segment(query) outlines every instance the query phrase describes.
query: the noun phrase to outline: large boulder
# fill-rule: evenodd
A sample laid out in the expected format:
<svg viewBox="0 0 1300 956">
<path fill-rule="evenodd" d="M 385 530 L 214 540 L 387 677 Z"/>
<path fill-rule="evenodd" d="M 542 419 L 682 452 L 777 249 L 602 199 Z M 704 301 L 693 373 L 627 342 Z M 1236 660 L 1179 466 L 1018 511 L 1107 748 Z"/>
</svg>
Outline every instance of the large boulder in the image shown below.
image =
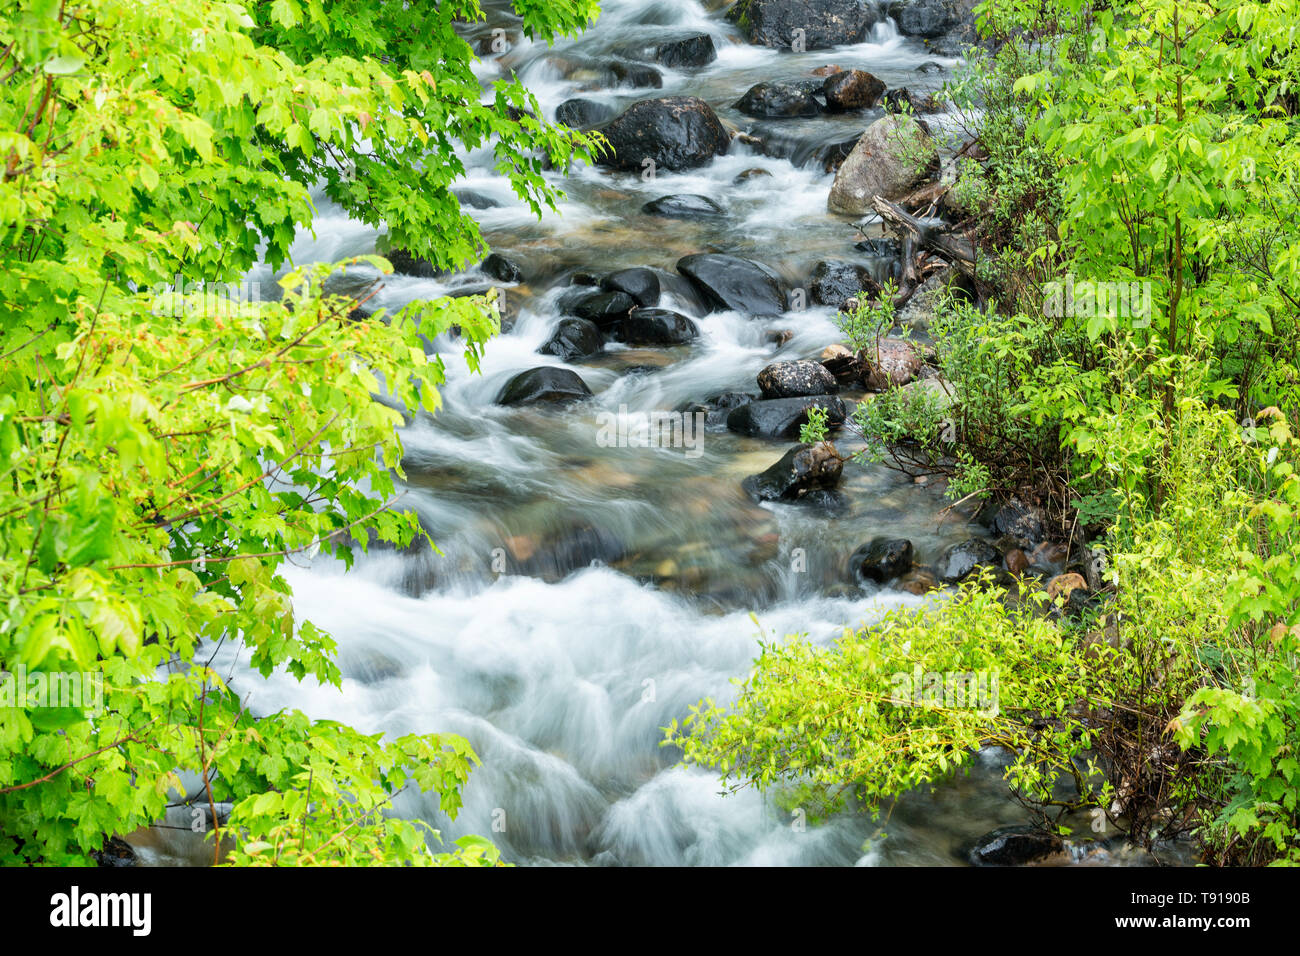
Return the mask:
<svg viewBox="0 0 1300 956">
<path fill-rule="evenodd" d="M 822 88 L 828 107 L 833 110 L 854 110 L 872 107 L 886 90 L 886 84 L 870 73 L 860 70 L 852 69 L 833 74 L 824 80 Z"/>
<path fill-rule="evenodd" d="M 876 121 L 869 126 L 837 171 L 827 200 L 830 211 L 860 216 L 871 211 L 872 198 L 878 195 L 891 200 L 899 199 L 924 178 L 937 153 L 929 134 L 911 117 L 891 114 Z"/>
<path fill-rule="evenodd" d="M 648 268 L 634 267 L 612 272 L 600 281 L 600 288 L 608 292 L 620 292 L 630 296 L 639 307 L 652 307 L 658 304 L 661 292 L 661 285 L 658 275 Z"/>
<path fill-rule="evenodd" d="M 646 168 L 645 161 L 650 160 L 658 168 L 674 171 L 686 170 L 706 165 L 715 157 L 727 153 L 731 137 L 710 106 L 697 97 L 680 96 L 644 100 L 634 104 L 600 129 L 612 148 L 597 159 L 597 164 L 617 169 L 639 172 Z"/>
<path fill-rule="evenodd" d="M 583 380 L 572 370 L 550 366 L 544 366 L 527 370 L 512 377 L 503 388 L 496 399 L 497 404 L 514 406 L 544 403 L 553 404 L 564 404 L 585 399 L 593 395 Z"/>
<path fill-rule="evenodd" d="M 973 27 L 973 10 L 979 0 L 896 0 L 888 5 L 888 14 L 895 19 L 899 32 L 905 35 L 934 39 L 969 22 Z"/>
<path fill-rule="evenodd" d="M 733 409 L 727 416 L 727 426 L 729 430 L 752 437 L 775 438 L 796 437 L 802 425 L 806 423 L 808 408 L 819 407 L 826 409 L 828 427 L 840 427 L 848 415 L 846 404 L 836 396 L 810 396 L 804 397 L 762 400 L 750 402 Z"/>
<path fill-rule="evenodd" d="M 875 3 L 870 0 L 738 0 L 728 12 L 727 18 L 736 24 L 751 43 L 777 48 L 790 49 L 797 38 L 801 38 L 805 49 L 812 50 L 859 42 L 882 17 Z"/>
<path fill-rule="evenodd" d="M 560 320 L 550 339 L 538 349 L 539 353 L 553 355 L 566 362 L 598 353 L 603 350 L 604 344 L 602 334 L 596 325 L 588 320 L 574 317 L 567 317 Z"/>
<path fill-rule="evenodd" d="M 718 57 L 713 39 L 706 33 L 665 41 L 656 46 L 654 56 L 655 60 L 663 65 L 676 68 L 689 67 L 702 67 L 712 62 Z"/>
<path fill-rule="evenodd" d="M 771 363 L 758 373 L 757 382 L 764 397 L 768 399 L 830 394 L 837 389 L 836 377 L 819 362 L 801 360 Z"/>
<path fill-rule="evenodd" d="M 725 215 L 723 207 L 709 197 L 696 194 L 674 194 L 660 197 L 645 203 L 641 210 L 647 214 L 670 218 L 689 219 L 714 219 Z"/>
<path fill-rule="evenodd" d="M 850 559 L 850 567 L 857 580 L 869 580 L 881 583 L 900 577 L 911 570 L 913 557 L 913 545 L 909 540 L 877 537 L 856 550 Z"/>
<path fill-rule="evenodd" d="M 749 476 L 742 481 L 742 487 L 749 496 L 757 501 L 796 500 L 812 492 L 831 489 L 839 482 L 844 462 L 832 444 L 827 441 L 814 444 L 800 444 L 787 451 L 780 460 L 760 474 Z"/>
<path fill-rule="evenodd" d="M 638 308 L 622 321 L 619 331 L 619 338 L 628 345 L 639 346 L 678 345 L 691 341 L 699 335 L 699 329 L 691 319 L 672 310 L 653 308 Z"/>
<path fill-rule="evenodd" d="M 733 106 L 747 116 L 758 118 L 781 118 L 818 116 L 822 111 L 821 106 L 811 94 L 791 84 L 762 82 L 751 87 Z"/>
<path fill-rule="evenodd" d="M 773 315 L 785 312 L 788 306 L 787 297 L 779 276 L 766 265 L 732 255 L 706 253 L 689 255 L 679 260 L 675 266 L 702 296 L 712 312 L 730 310 L 753 315 Z"/>
</svg>

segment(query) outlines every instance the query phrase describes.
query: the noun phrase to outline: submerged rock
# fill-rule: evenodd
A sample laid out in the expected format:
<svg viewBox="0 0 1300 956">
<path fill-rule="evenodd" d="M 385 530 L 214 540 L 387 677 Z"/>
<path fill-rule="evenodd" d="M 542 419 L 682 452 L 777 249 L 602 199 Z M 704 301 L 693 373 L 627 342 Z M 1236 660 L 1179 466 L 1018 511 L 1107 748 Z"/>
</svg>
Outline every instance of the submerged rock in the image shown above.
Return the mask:
<svg viewBox="0 0 1300 956">
<path fill-rule="evenodd" d="M 724 208 L 708 197 L 696 194 L 675 194 L 660 197 L 642 205 L 642 211 L 648 214 L 671 218 L 692 219 L 706 219 L 724 216 Z"/>
<path fill-rule="evenodd" d="M 556 109 L 555 118 L 557 123 L 572 128 L 586 128 L 605 122 L 615 115 L 615 110 L 607 105 L 586 99 L 576 98 L 562 102 Z"/>
<path fill-rule="evenodd" d="M 480 270 L 486 275 L 499 281 L 507 283 L 516 283 L 523 280 L 523 273 L 518 265 L 504 256 L 497 253 L 491 253 L 483 261 L 480 266 Z"/>
<path fill-rule="evenodd" d="M 731 310 L 752 315 L 773 315 L 785 312 L 788 305 L 786 295 L 779 277 L 768 267 L 748 259 L 730 255 L 705 253 L 685 256 L 677 262 L 676 267 L 701 294 L 711 311 Z"/>
<path fill-rule="evenodd" d="M 645 100 L 636 103 L 601 129 L 612 149 L 598 158 L 596 164 L 616 169 L 641 172 L 646 168 L 645 161 L 649 160 L 658 168 L 674 171 L 696 168 L 710 163 L 714 157 L 725 154 L 730 146 L 730 136 L 710 106 L 698 97 L 680 96 Z"/>
<path fill-rule="evenodd" d="M 564 404 L 592 397 L 592 393 L 580 376 L 571 370 L 549 366 L 542 366 L 519 373 L 510 379 L 503 388 L 496 399 L 497 404 L 512 406 L 528 405 L 541 403 Z"/>
<path fill-rule="evenodd" d="M 814 444 L 800 444 L 786 452 L 780 460 L 760 474 L 747 477 L 742 482 L 742 487 L 750 497 L 757 501 L 796 500 L 813 492 L 832 489 L 840 480 L 843 463 L 834 446 L 827 442 Z"/>
<path fill-rule="evenodd" d="M 877 537 L 856 550 L 850 558 L 850 566 L 855 576 L 860 580 L 870 580 L 878 583 L 882 583 L 899 577 L 911 570 L 913 555 L 913 545 L 908 539 Z"/>
</svg>

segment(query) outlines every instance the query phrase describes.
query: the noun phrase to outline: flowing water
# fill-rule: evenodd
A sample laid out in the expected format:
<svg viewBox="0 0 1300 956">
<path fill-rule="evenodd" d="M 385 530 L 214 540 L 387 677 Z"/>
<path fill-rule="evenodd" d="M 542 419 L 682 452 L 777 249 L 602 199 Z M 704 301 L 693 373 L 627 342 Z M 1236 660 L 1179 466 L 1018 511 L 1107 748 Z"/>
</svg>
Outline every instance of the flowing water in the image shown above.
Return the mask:
<svg viewBox="0 0 1300 956">
<path fill-rule="evenodd" d="M 340 643 L 344 691 L 255 676 L 237 660 L 226 661 L 256 711 L 293 707 L 377 732 L 450 731 L 467 736 L 483 762 L 465 789 L 465 808 L 453 823 L 417 793 L 400 796 L 396 812 L 430 821 L 449 840 L 469 832 L 489 836 L 514 862 L 620 864 L 950 864 L 964 844 L 992 827 L 1028 819 L 1002 786 L 999 755 L 982 754 L 971 777 L 901 800 L 888 822 L 888 839 L 863 846 L 877 827 L 860 813 L 809 826 L 752 790 L 723 798 L 714 773 L 677 767 L 678 752 L 659 747 L 663 727 L 704 696 L 726 701 L 758 650 L 758 638 L 803 633 L 819 643 L 919 598 L 892 590 L 863 591 L 845 572 L 848 554 L 878 533 L 911 538 L 922 563 L 973 530 L 938 492 L 880 468 L 849 465 L 842 486 L 852 506 L 836 517 L 803 505 L 755 505 L 740 491 L 740 479 L 772 464 L 790 445 L 710 430 L 694 448 L 605 447 L 600 414 L 625 408 L 631 421 L 729 390 L 754 391 L 754 374 L 773 360 L 812 357 L 839 338 L 831 310 L 815 308 L 762 321 L 732 313 L 706 315 L 684 283 L 667 281 L 680 255 L 719 250 L 760 259 L 801 287 L 818 258 L 857 258 L 853 223 L 825 210 L 831 180 L 811 152 L 859 133 L 875 113 L 760 123 L 730 106 L 758 81 L 802 78 L 826 63 L 872 71 L 892 88 L 935 89 L 955 62 L 934 57 L 885 22 L 861 45 L 800 54 L 746 45 L 726 21 L 694 0 L 607 0 L 597 24 L 575 42 L 521 43 L 478 67 L 485 84 L 512 68 L 537 96 L 548 119 L 564 99 L 579 95 L 620 107 L 648 96 L 690 94 L 706 99 L 725 121 L 788 145 L 789 159 L 762 155 L 741 142 L 704 169 L 654 179 L 586 167 L 558 180 L 568 197 L 539 222 L 491 169 L 491 152 L 469 154 L 465 187 L 500 204 L 474 212 L 492 249 L 523 265 L 531 283 L 506 290 L 516 325 L 488 345 L 481 375 L 467 372 L 455 340 L 438 341 L 450 374 L 437 417 L 418 416 L 403 432 L 409 481 L 399 507 L 414 508 L 443 553 L 374 551 L 347 574 L 324 558 L 287 570 L 298 613 L 330 631 Z M 557 322 L 556 299 L 574 271 L 602 272 L 643 265 L 665 272 L 664 305 L 695 317 L 702 334 L 692 345 L 665 349 L 621 349 L 572 365 L 595 393 L 595 400 L 559 411 L 497 407 L 492 400 L 510 375 L 559 360 L 536 353 Z M 583 90 L 590 81 L 569 62 L 699 31 L 712 35 L 720 56 L 702 70 L 664 70 L 664 89 Z M 299 264 L 374 252 L 378 234 L 323 202 L 313 235 L 301 235 L 292 252 Z M 726 217 L 706 224 L 645 216 L 643 202 L 670 193 L 705 193 L 726 207 Z M 374 302 L 389 308 L 484 281 L 473 271 L 437 280 L 391 275 Z M 494 10 L 466 36 L 475 41 L 510 23 Z M 779 329 L 794 333 L 779 349 L 766 336 Z M 771 174 L 732 182 L 756 166 Z M 928 60 L 945 68 L 939 73 L 917 71 Z"/>
</svg>

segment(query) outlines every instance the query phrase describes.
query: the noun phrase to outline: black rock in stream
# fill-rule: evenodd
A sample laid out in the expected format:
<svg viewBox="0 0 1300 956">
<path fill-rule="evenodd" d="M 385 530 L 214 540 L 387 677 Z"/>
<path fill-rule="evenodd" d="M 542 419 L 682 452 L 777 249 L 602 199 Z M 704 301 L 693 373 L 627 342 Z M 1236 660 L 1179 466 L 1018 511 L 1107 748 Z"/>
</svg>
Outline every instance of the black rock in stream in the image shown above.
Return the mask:
<svg viewBox="0 0 1300 956">
<path fill-rule="evenodd" d="M 876 286 L 872 273 L 866 266 L 841 260 L 824 260 L 817 263 L 813 270 L 809 292 L 814 303 L 842 308 L 846 301 Z"/>
<path fill-rule="evenodd" d="M 850 560 L 850 567 L 857 581 L 870 580 L 881 584 L 899 577 L 911 570 L 913 558 L 913 546 L 910 540 L 899 538 L 876 537 L 855 551 Z"/>
<path fill-rule="evenodd" d="M 666 66 L 677 68 L 690 67 L 702 67 L 716 60 L 717 54 L 713 38 L 707 34 L 696 35 L 662 42 L 655 48 L 654 57 L 656 61 Z"/>
<path fill-rule="evenodd" d="M 838 384 L 834 375 L 818 362 L 807 360 L 773 362 L 757 374 L 757 383 L 765 399 L 798 397 L 831 394 L 837 390 Z"/>
<path fill-rule="evenodd" d="M 555 117 L 556 123 L 572 128 L 587 128 L 607 121 L 615 115 L 615 110 L 610 106 L 590 100 L 579 98 L 563 101 L 556 109 Z"/>
<path fill-rule="evenodd" d="M 642 205 L 642 211 L 648 214 L 669 218 L 690 219 L 714 219 L 724 216 L 725 210 L 718 203 L 706 196 L 695 194 L 677 194 L 659 197 Z"/>
<path fill-rule="evenodd" d="M 663 75 L 653 67 L 642 64 L 629 64 L 616 61 L 609 64 L 609 68 L 617 81 L 618 85 L 639 88 L 648 88 L 659 89 L 663 88 Z"/>
<path fill-rule="evenodd" d="M 689 255 L 679 260 L 675 267 L 700 292 L 711 311 L 731 310 L 752 315 L 774 315 L 784 313 L 788 307 L 788 301 L 779 276 L 767 266 L 741 257 L 723 254 L 704 253 Z"/>
<path fill-rule="evenodd" d="M 815 491 L 832 489 L 840 480 L 843 462 L 832 444 L 825 442 L 814 444 L 800 444 L 788 450 L 781 459 L 760 474 L 746 477 L 742 482 L 742 487 L 751 498 L 758 501 L 795 500 Z"/>
<path fill-rule="evenodd" d="M 938 564 L 939 577 L 944 581 L 949 583 L 961 581 L 981 567 L 997 570 L 1001 566 L 1002 556 L 993 544 L 983 539 L 971 538 L 948 549 L 941 558 Z"/>
<path fill-rule="evenodd" d="M 763 82 L 752 86 L 733 106 L 747 116 L 758 118 L 781 118 L 818 116 L 822 111 L 821 106 L 811 94 L 793 85 L 780 83 Z"/>
<path fill-rule="evenodd" d="M 973 866 L 1010 866 L 1023 865 L 1038 861 L 1061 852 L 1065 846 L 1060 836 L 1042 828 L 1028 825 L 1018 825 L 999 828 L 979 838 L 965 855 Z"/>
<path fill-rule="evenodd" d="M 511 406 L 538 404 L 565 404 L 590 398 L 592 393 L 580 376 L 571 370 L 548 365 L 527 370 L 512 377 L 503 388 L 496 399 L 497 404 Z"/>
<path fill-rule="evenodd" d="M 550 339 L 538 349 L 539 353 L 553 355 L 567 362 L 599 353 L 604 349 L 603 337 L 597 326 L 591 321 L 575 317 L 565 317 L 559 321 Z"/>
<path fill-rule="evenodd" d="M 735 409 L 758 399 L 757 395 L 735 392 L 728 392 L 709 398 L 703 402 L 688 402 L 676 410 L 690 414 L 704 413 L 706 428 L 725 429 L 729 414 Z"/>
<path fill-rule="evenodd" d="M 657 168 L 675 171 L 687 170 L 706 165 L 716 156 L 724 155 L 730 147 L 730 135 L 709 105 L 697 97 L 677 96 L 639 101 L 601 128 L 612 149 L 596 159 L 598 165 L 621 170 L 643 172 L 650 161 Z"/>
<path fill-rule="evenodd" d="M 603 331 L 622 321 L 636 306 L 636 302 L 627 294 L 620 292 L 594 292 L 583 297 L 570 306 L 572 313 L 577 316 L 593 322 Z"/>
<path fill-rule="evenodd" d="M 599 283 L 600 288 L 608 292 L 620 292 L 631 297 L 639 307 L 652 307 L 658 304 L 661 293 L 661 283 L 658 275 L 650 268 L 634 267 L 616 271 L 604 277 Z"/>
<path fill-rule="evenodd" d="M 791 49 L 793 43 L 801 40 L 805 49 L 814 50 L 860 42 L 870 28 L 882 19 L 881 12 L 872 0 L 738 0 L 727 13 L 727 19 L 735 23 L 751 43 L 777 48 Z"/>
<path fill-rule="evenodd" d="M 729 430 L 752 437 L 773 438 L 797 437 L 801 426 L 807 422 L 807 412 L 810 407 L 820 407 L 826 409 L 828 426 L 833 428 L 841 426 L 849 413 L 845 402 L 834 396 L 810 396 L 803 397 L 752 401 L 732 410 L 727 417 L 727 426 Z"/>
<path fill-rule="evenodd" d="M 695 322 L 688 317 L 667 309 L 651 308 L 637 308 L 629 314 L 617 328 L 618 338 L 626 344 L 634 346 L 667 346 L 687 343 L 699 336 L 699 330 Z"/>
<path fill-rule="evenodd" d="M 523 281 L 523 273 L 518 265 L 504 256 L 497 253 L 491 253 L 483 261 L 480 266 L 480 270 L 486 275 L 505 283 L 517 283 Z"/>
</svg>

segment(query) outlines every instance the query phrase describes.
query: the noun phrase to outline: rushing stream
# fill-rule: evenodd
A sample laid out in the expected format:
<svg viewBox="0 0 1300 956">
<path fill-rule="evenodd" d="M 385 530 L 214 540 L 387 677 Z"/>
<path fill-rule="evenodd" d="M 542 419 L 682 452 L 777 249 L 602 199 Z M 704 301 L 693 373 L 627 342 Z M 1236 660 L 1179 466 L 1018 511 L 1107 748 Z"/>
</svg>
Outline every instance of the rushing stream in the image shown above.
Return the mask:
<svg viewBox="0 0 1300 956">
<path fill-rule="evenodd" d="M 885 21 L 860 45 L 799 54 L 743 44 L 732 25 L 694 0 L 606 0 L 600 19 L 577 41 L 516 45 L 477 68 L 485 83 L 513 68 L 552 118 L 559 103 L 578 94 L 619 108 L 651 96 L 691 94 L 709 101 L 724 121 L 790 144 L 790 159 L 764 155 L 742 142 L 701 170 L 653 178 L 586 167 L 563 179 L 565 202 L 539 222 L 493 171 L 490 151 L 468 155 L 465 188 L 499 205 L 473 210 L 492 249 L 521 264 L 529 282 L 506 289 L 515 325 L 488 345 L 481 375 L 467 372 L 455 340 L 438 341 L 450 374 L 437 417 L 420 416 L 403 431 L 409 482 L 400 506 L 415 509 L 443 553 L 375 550 L 348 573 L 325 559 L 287 569 L 298 613 L 332 632 L 341 646 L 344 692 L 278 677 L 265 682 L 233 659 L 223 661 L 256 710 L 294 707 L 374 732 L 450 731 L 466 736 L 483 762 L 465 789 L 465 808 L 453 823 L 438 812 L 435 800 L 403 793 L 396 810 L 432 822 L 448 841 L 468 832 L 489 836 L 512 862 L 625 864 L 952 864 L 962 846 L 993 827 L 1029 819 L 1004 790 L 998 755 L 983 753 L 971 777 L 900 801 L 888 823 L 888 838 L 863 846 L 878 827 L 860 813 L 805 827 L 754 790 L 723 798 L 715 774 L 676 766 L 679 753 L 659 747 L 663 726 L 704 696 L 727 700 L 758 650 L 758 622 L 767 638 L 802 632 L 818 642 L 920 598 L 898 590 L 864 590 L 845 573 L 852 550 L 877 534 L 910 538 L 922 563 L 972 533 L 968 515 L 951 509 L 938 491 L 881 468 L 849 465 L 842 486 L 851 508 L 837 517 L 807 505 L 756 505 L 741 491 L 740 480 L 773 464 L 790 444 L 708 429 L 694 448 L 610 447 L 600 440 L 602 415 L 626 408 L 629 421 L 727 391 L 754 391 L 755 373 L 773 360 L 813 357 L 840 338 L 831 309 L 816 306 L 769 319 L 705 312 L 673 268 L 678 257 L 713 250 L 752 257 L 774 267 L 791 287 L 805 286 L 813 263 L 827 257 L 863 259 L 851 219 L 826 212 L 832 176 L 810 153 L 858 134 L 879 112 L 755 122 L 731 105 L 759 80 L 805 79 L 826 63 L 868 70 L 890 85 L 922 92 L 939 87 L 956 61 L 936 57 Z M 492 402 L 506 380 L 523 369 L 562 362 L 537 352 L 559 318 L 555 300 L 579 270 L 600 275 L 628 265 L 660 269 L 665 284 L 662 305 L 694 317 L 702 333 L 691 345 L 653 349 L 610 348 L 602 355 L 572 364 L 596 398 L 564 409 L 506 408 Z M 566 56 L 596 59 L 671 35 L 711 34 L 719 57 L 703 69 L 663 70 L 664 89 L 584 90 L 590 79 L 566 67 Z M 327 261 L 375 250 L 378 234 L 322 201 L 314 235 L 302 235 L 292 250 L 296 262 Z M 391 275 L 374 302 L 389 308 L 484 281 L 474 270 L 441 280 Z M 706 223 L 645 216 L 642 203 L 674 192 L 704 194 L 723 205 L 726 216 Z M 507 20 L 495 10 L 466 36 L 476 43 Z M 180 854 L 178 839 L 164 838 L 158 863 Z M 793 336 L 778 347 L 767 333 L 789 329 Z M 770 174 L 736 179 L 755 166 Z"/>
</svg>

